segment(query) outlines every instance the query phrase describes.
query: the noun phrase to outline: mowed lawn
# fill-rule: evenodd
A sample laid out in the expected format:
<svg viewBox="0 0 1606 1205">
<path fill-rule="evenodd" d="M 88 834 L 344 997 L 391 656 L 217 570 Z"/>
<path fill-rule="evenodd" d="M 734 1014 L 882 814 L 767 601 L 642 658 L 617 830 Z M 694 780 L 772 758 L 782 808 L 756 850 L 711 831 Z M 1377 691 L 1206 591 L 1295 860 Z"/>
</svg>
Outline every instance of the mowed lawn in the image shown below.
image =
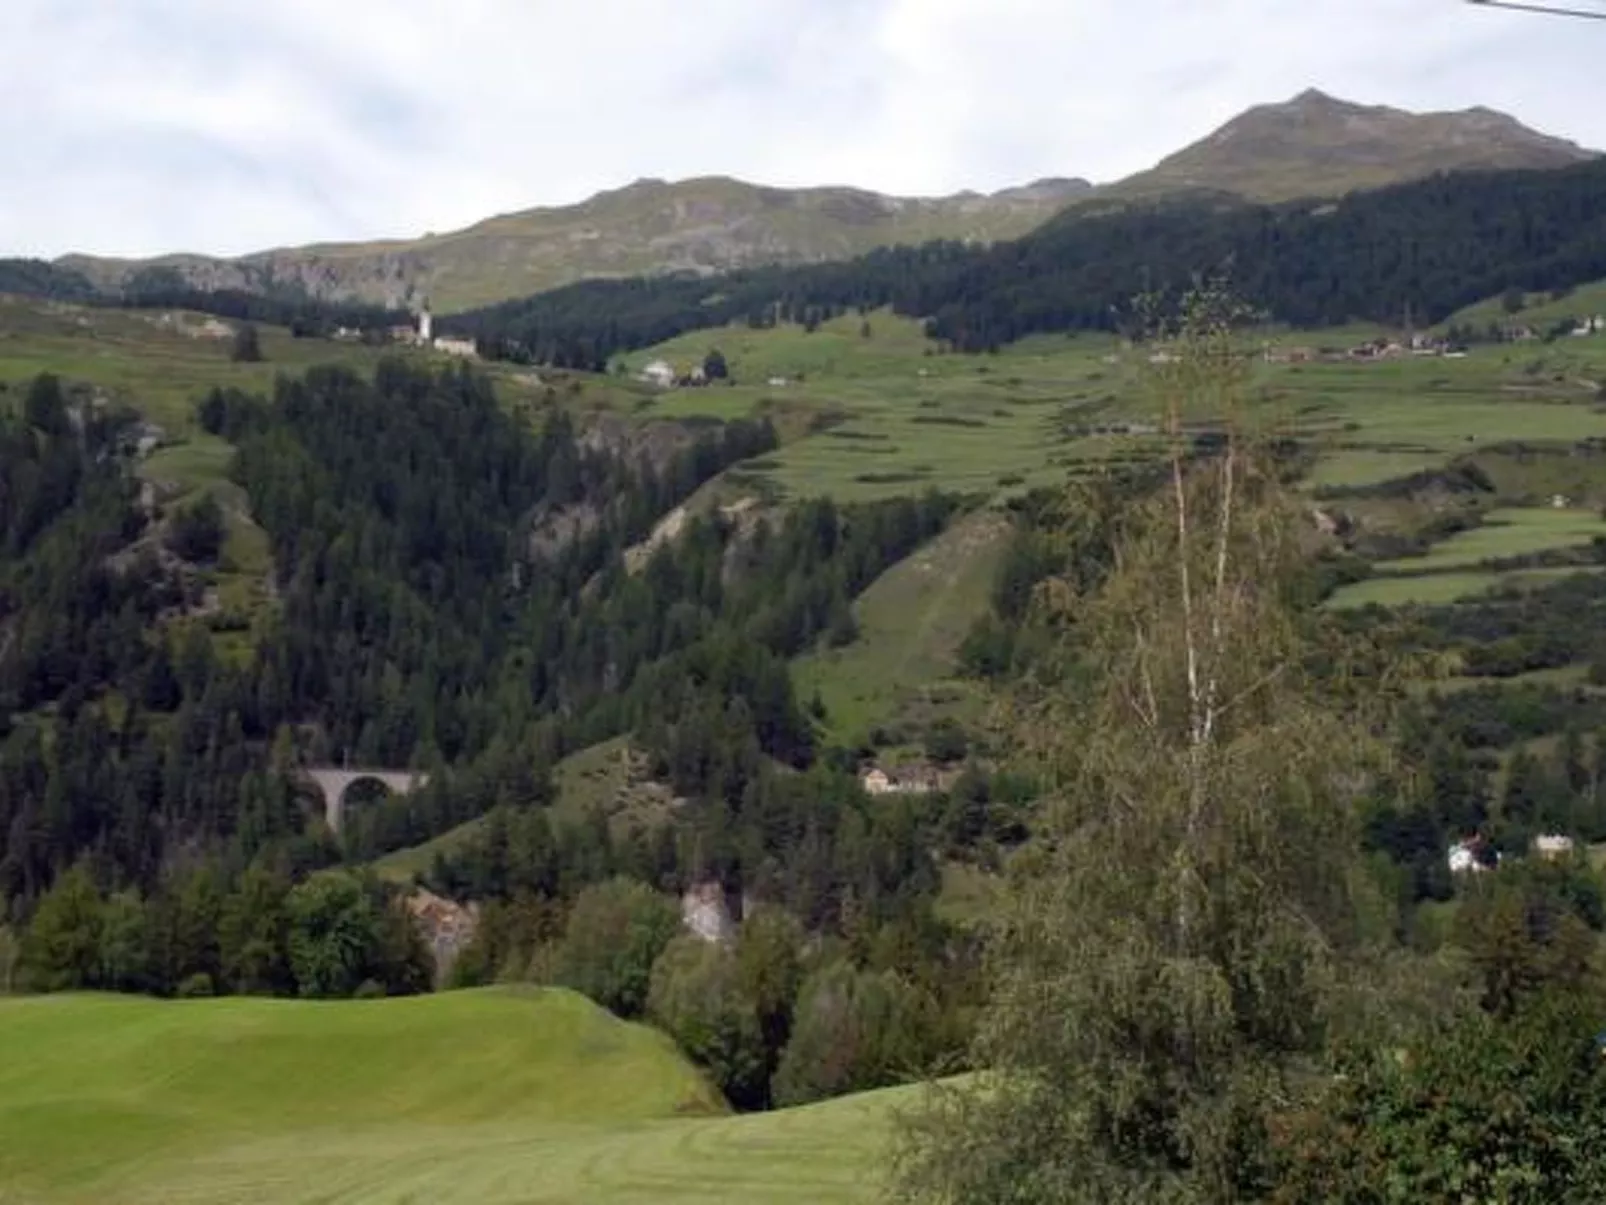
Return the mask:
<svg viewBox="0 0 1606 1205">
<path fill-rule="evenodd" d="M 576 995 L 560 991 L 491 989 L 401 1000 L 318 1002 L 245 1000 L 167 1001 L 89 996 L 0 1000 L 0 1202 L 125 1203 L 457 1202 L 580 1202 L 619 1205 L 653 1202 L 866 1202 L 875 1200 L 894 1105 L 909 1093 L 874 1094 L 791 1112 L 736 1118 L 662 1034 L 616 1020 Z"/>
</svg>

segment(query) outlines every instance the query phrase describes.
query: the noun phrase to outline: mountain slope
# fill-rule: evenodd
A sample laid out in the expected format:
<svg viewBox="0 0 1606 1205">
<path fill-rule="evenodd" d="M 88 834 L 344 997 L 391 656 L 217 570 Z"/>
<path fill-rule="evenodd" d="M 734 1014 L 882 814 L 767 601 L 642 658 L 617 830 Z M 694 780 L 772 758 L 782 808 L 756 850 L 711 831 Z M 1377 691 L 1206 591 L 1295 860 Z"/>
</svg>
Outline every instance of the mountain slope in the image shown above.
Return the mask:
<svg viewBox="0 0 1606 1205">
<path fill-rule="evenodd" d="M 536 208 L 487 219 L 463 230 L 415 239 L 284 248 L 228 260 L 187 254 L 140 261 L 66 256 L 56 265 L 81 273 L 101 288 L 117 288 L 149 269 L 172 269 L 193 287 L 264 292 L 293 287 L 318 298 L 414 306 L 427 299 L 437 311 L 452 312 L 542 292 L 577 280 L 684 272 L 705 274 L 746 267 L 844 260 L 879 247 L 946 239 L 993 243 L 1027 234 L 1069 205 L 1094 210 L 1179 192 L 1273 201 L 1375 188 L 1446 171 L 1486 168 L 1555 168 L 1593 158 L 1593 152 L 1531 130 L 1508 116 L 1485 109 L 1426 114 L 1348 103 L 1312 89 L 1282 104 L 1257 106 L 1145 172 L 1097 189 L 1082 179 L 1049 178 L 987 195 L 967 191 L 943 198 L 899 198 L 847 187 L 780 189 L 717 176 L 678 181 L 642 180 L 571 206 Z"/>
<path fill-rule="evenodd" d="M 707 273 L 766 263 L 803 263 L 848 258 L 880 246 L 943 239 L 994 241 L 1024 234 L 1091 187 L 1085 180 L 1047 179 L 987 196 L 971 192 L 940 198 L 899 198 L 851 188 L 778 189 L 718 176 L 675 182 L 643 180 L 572 206 L 538 208 L 491 218 L 463 230 L 409 241 L 319 245 L 257 253 L 234 261 L 182 254 L 142 262 L 66 256 L 59 265 L 82 272 L 101 287 L 119 287 L 137 271 L 170 267 L 199 287 L 263 290 L 276 286 L 300 286 L 316 297 L 354 298 L 406 305 L 427 298 L 437 310 L 449 311 L 532 293 L 584 278 L 680 271 Z"/>
<path fill-rule="evenodd" d="M 1544 169 L 1568 166 L 1596 156 L 1572 142 L 1535 132 L 1509 116 L 1480 107 L 1458 112 L 1416 114 L 1383 106 L 1360 106 L 1311 89 L 1284 103 L 1254 107 L 1154 167 L 1095 193 L 1101 199 L 1147 196 L 1190 190 L 1227 192 L 1255 200 L 1273 202 L 1309 196 L 1330 196 L 1412 180 L 1439 172 L 1479 169 Z"/>
</svg>

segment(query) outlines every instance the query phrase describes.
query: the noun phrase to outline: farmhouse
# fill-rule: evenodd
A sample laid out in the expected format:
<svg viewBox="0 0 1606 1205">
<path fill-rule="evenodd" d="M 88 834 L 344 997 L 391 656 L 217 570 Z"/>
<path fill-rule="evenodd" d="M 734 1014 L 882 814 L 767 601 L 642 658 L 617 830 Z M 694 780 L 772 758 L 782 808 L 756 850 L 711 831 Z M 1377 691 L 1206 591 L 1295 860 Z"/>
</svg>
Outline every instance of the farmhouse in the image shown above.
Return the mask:
<svg viewBox="0 0 1606 1205">
<path fill-rule="evenodd" d="M 1547 860 L 1559 860 L 1569 857 L 1575 848 L 1573 838 L 1563 835 L 1547 834 L 1536 837 L 1533 842 L 1533 851 L 1537 856 Z"/>
<path fill-rule="evenodd" d="M 478 356 L 476 340 L 469 338 L 443 335 L 434 338 L 432 346 L 437 351 L 445 354 L 470 358 Z"/>
<path fill-rule="evenodd" d="M 929 794 L 943 789 L 942 775 L 932 767 L 919 764 L 911 764 L 887 769 L 873 767 L 861 775 L 861 786 L 869 795 L 905 794 Z"/>
</svg>

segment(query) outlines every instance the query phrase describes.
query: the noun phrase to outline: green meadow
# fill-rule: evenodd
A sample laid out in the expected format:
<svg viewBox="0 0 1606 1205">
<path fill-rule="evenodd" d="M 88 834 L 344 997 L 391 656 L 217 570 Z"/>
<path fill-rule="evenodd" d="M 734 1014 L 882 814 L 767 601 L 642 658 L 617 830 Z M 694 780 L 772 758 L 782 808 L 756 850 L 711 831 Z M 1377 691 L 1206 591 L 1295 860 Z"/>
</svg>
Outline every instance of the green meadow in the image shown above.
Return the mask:
<svg viewBox="0 0 1606 1205">
<path fill-rule="evenodd" d="M 799 692 L 806 699 L 816 691 L 825 707 L 825 725 L 834 740 L 852 746 L 866 741 L 873 727 L 897 720 L 919 721 L 976 708 L 975 687 L 957 677 L 956 652 L 973 624 L 987 609 L 996 572 L 1006 545 L 1007 523 L 997 512 L 983 511 L 960 520 L 944 534 L 879 577 L 853 604 L 859 637 L 845 648 L 817 651 L 793 663 Z"/>
<path fill-rule="evenodd" d="M 91 996 L 0 999 L 0 1201 L 47 1205 L 231 1205 L 323 1202 L 593 1203 L 601 1205 L 723 1201 L 786 1204 L 875 1201 L 894 1108 L 909 1091 L 871 1094 L 789 1112 L 735 1118 L 662 1034 L 616 1020 L 580 997 L 558 990 L 486 990 L 396 1000 L 321 1002 L 236 999 L 177 1002 Z"/>
</svg>

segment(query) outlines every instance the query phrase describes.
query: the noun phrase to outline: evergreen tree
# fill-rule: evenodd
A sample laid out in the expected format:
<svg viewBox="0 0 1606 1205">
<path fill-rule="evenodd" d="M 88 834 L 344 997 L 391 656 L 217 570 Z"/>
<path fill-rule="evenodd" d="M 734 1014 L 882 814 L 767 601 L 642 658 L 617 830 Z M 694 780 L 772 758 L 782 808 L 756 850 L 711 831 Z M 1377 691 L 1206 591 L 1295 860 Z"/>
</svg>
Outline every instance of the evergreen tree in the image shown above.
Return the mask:
<svg viewBox="0 0 1606 1205">
<path fill-rule="evenodd" d="M 236 330 L 231 343 L 230 357 L 235 363 L 256 363 L 263 359 L 259 333 L 255 325 L 249 322 L 241 324 Z"/>
</svg>

